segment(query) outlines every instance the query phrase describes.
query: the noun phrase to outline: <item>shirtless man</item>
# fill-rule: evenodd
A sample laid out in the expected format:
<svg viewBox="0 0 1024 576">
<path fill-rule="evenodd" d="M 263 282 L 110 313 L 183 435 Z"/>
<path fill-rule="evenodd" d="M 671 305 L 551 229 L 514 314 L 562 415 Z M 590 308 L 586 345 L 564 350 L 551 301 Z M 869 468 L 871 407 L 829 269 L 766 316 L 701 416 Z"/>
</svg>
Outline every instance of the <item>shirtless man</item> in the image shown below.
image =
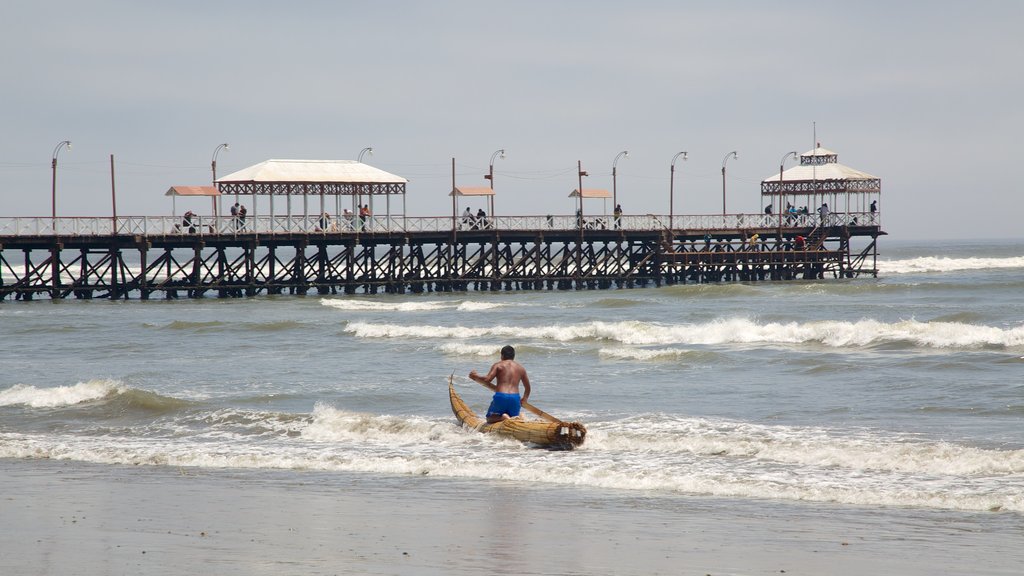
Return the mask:
<svg viewBox="0 0 1024 576">
<path fill-rule="evenodd" d="M 486 416 L 488 424 L 506 420 L 519 415 L 522 401 L 527 401 L 531 391 L 530 383 L 526 370 L 521 365 L 514 361 L 515 351 L 512 346 L 506 345 L 501 350 L 501 360 L 493 365 L 487 375 L 481 377 L 475 370 L 470 372 L 469 377 L 495 391 L 492 401 Z M 520 381 L 525 389 L 525 393 L 520 400 L 519 388 Z M 490 383 L 497 378 L 497 385 Z"/>
</svg>

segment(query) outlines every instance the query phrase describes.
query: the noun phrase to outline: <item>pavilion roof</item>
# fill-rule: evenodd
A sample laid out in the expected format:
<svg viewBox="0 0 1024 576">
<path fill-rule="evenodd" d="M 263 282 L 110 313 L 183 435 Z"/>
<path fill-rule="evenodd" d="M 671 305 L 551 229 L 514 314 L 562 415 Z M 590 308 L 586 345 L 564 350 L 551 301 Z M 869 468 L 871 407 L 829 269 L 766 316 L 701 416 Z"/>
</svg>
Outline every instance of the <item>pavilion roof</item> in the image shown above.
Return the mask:
<svg viewBox="0 0 1024 576">
<path fill-rule="evenodd" d="M 862 171 L 837 163 L 828 163 L 813 165 L 796 165 L 782 172 L 782 180 L 785 182 L 825 180 L 878 180 L 878 177 Z M 780 173 L 776 173 L 763 179 L 762 182 L 778 182 L 780 178 Z"/>
<path fill-rule="evenodd" d="M 602 189 L 588 189 L 584 188 L 582 196 L 584 199 L 591 198 L 611 198 L 612 194 L 608 190 Z M 569 197 L 580 197 L 579 189 L 574 189 L 569 195 Z"/>
<path fill-rule="evenodd" d="M 213 186 L 173 186 L 165 192 L 165 196 L 220 196 L 219 190 Z"/>
<path fill-rule="evenodd" d="M 216 182 L 220 184 L 235 183 L 327 183 L 352 184 L 405 184 L 409 180 L 354 160 L 309 160 L 271 159 L 219 178 Z"/>
<path fill-rule="evenodd" d="M 456 196 L 494 196 L 495 194 L 494 190 L 488 187 L 474 187 L 456 186 L 453 191 L 449 193 L 449 196 L 455 195 Z"/>
</svg>

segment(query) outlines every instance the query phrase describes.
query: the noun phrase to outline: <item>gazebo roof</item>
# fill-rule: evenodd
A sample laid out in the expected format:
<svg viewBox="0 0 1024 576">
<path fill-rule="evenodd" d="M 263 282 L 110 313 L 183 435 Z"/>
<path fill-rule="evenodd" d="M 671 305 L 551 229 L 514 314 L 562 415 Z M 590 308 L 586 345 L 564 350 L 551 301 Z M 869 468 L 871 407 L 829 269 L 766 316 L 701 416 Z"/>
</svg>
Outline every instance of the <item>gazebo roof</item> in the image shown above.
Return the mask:
<svg viewBox="0 0 1024 576">
<path fill-rule="evenodd" d="M 354 160 L 303 160 L 271 159 L 227 175 L 215 181 L 222 194 L 265 195 L 374 195 L 405 194 L 407 179 Z"/>
<path fill-rule="evenodd" d="M 217 184 L 247 182 L 282 183 L 316 182 L 323 183 L 396 184 L 409 182 L 404 178 L 384 171 L 360 162 L 351 160 L 305 160 L 271 159 L 219 178 Z"/>
<path fill-rule="evenodd" d="M 837 153 L 819 146 L 801 155 L 800 164 L 782 172 L 772 174 L 761 181 L 761 195 L 792 194 L 805 195 L 827 193 L 881 193 L 881 181 L 877 176 L 840 164 Z"/>
<path fill-rule="evenodd" d="M 470 187 L 456 186 L 453 191 L 449 193 L 449 196 L 494 196 L 495 194 L 494 190 L 488 187 Z"/>
<path fill-rule="evenodd" d="M 165 192 L 165 196 L 220 196 L 220 193 L 216 187 L 210 186 L 173 186 Z"/>
<path fill-rule="evenodd" d="M 878 180 L 877 176 L 837 163 L 828 163 L 824 164 L 794 166 L 782 172 L 782 180 L 786 182 L 799 181 L 830 180 Z M 771 176 L 764 178 L 761 182 L 778 182 L 780 178 L 780 173 L 775 173 Z"/>
<path fill-rule="evenodd" d="M 600 189 L 588 189 L 584 188 L 582 196 L 584 199 L 593 198 L 611 198 L 612 194 L 608 190 Z M 574 189 L 569 195 L 569 197 L 580 197 L 579 189 Z"/>
</svg>

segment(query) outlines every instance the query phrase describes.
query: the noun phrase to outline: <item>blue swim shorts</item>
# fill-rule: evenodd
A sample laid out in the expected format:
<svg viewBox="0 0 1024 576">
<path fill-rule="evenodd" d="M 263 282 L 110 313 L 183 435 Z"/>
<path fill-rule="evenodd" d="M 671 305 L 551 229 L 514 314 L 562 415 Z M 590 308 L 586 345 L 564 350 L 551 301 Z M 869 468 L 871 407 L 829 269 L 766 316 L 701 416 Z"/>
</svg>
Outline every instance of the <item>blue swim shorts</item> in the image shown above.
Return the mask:
<svg viewBox="0 0 1024 576">
<path fill-rule="evenodd" d="M 520 414 L 521 406 L 519 394 L 501 393 L 495 393 L 487 413 L 487 416 L 507 414 L 511 417 L 515 417 Z"/>
</svg>

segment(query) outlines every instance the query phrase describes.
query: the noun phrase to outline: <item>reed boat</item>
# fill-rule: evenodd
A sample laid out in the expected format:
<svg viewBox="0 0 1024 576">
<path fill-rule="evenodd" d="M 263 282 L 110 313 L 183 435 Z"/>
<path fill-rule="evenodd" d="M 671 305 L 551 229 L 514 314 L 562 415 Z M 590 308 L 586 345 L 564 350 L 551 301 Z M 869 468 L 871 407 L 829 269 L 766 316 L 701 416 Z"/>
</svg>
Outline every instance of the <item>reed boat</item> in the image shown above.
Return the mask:
<svg viewBox="0 0 1024 576">
<path fill-rule="evenodd" d="M 490 424 L 471 410 L 456 392 L 451 378 L 449 381 L 449 391 L 451 406 L 454 414 L 462 425 L 481 432 L 498 434 L 512 437 L 518 440 L 550 448 L 570 450 L 583 443 L 587 432 L 585 426 L 578 422 L 563 422 L 525 403 L 523 409 L 530 409 L 543 415 L 549 420 L 524 420 L 522 416 Z"/>
</svg>

